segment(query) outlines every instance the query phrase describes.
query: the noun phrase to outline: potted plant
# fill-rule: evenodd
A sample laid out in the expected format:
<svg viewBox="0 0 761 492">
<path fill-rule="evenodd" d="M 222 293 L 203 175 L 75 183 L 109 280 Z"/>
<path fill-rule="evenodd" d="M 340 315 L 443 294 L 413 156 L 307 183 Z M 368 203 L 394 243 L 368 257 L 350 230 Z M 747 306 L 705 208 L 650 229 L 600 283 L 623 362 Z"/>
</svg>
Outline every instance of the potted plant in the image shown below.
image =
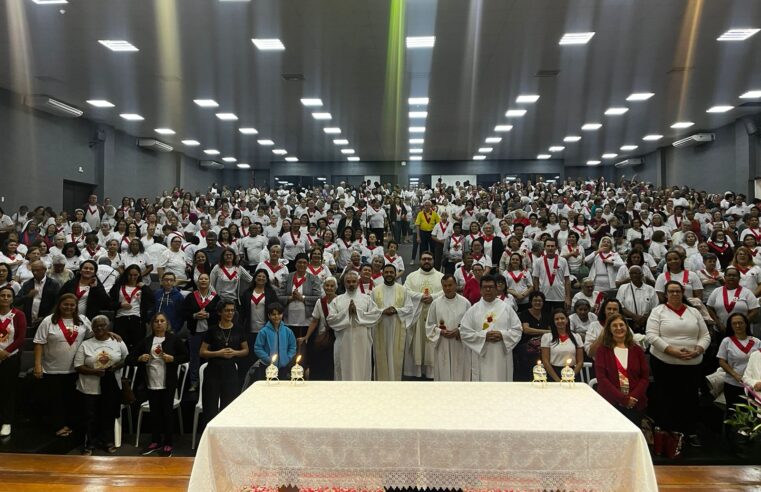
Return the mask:
<svg viewBox="0 0 761 492">
<path fill-rule="evenodd" d="M 738 453 L 745 456 L 751 457 L 755 455 L 756 458 L 761 455 L 755 448 L 761 448 L 761 394 L 755 392 L 752 388 L 745 386 L 745 397 L 746 403 L 736 404 L 730 411 L 730 417 L 724 422 L 736 431 L 730 435 L 730 439 L 737 448 Z"/>
</svg>

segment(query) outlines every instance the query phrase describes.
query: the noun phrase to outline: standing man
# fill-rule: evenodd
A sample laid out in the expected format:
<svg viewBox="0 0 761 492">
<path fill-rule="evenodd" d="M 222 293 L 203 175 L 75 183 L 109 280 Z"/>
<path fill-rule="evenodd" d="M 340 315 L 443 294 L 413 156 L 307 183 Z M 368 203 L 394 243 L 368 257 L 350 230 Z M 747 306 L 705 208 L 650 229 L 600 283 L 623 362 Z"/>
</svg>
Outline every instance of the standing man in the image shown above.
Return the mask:
<svg viewBox="0 0 761 492">
<path fill-rule="evenodd" d="M 426 200 L 423 204 L 423 209 L 418 213 L 414 224 L 417 226 L 417 236 L 416 240 L 419 246 L 420 256 L 422 262 L 422 255 L 426 252 L 432 252 L 434 247 L 431 237 L 433 229 L 441 220 L 436 211 L 432 210 L 432 204 L 430 200 Z"/>
<path fill-rule="evenodd" d="M 415 322 L 415 312 L 419 302 L 413 302 L 413 295 L 403 286 L 396 282 L 396 267 L 392 264 L 387 264 L 382 269 L 383 283 L 372 291 L 372 297 L 382 314 L 375 329 L 373 346 L 376 366 L 375 373 L 375 379 L 381 381 L 401 381 L 405 350 L 405 343 L 407 332 Z"/>
<path fill-rule="evenodd" d="M 419 269 L 409 274 L 403 285 L 414 294 L 420 295 L 421 308 L 415 324 L 407 333 L 407 339 L 405 343 L 406 349 L 404 364 L 404 376 L 433 378 L 433 347 L 426 335 L 426 324 L 429 308 L 434 299 L 442 295 L 441 279 L 443 275 L 433 268 L 433 255 L 430 251 L 426 251 L 421 254 L 421 264 Z"/>
<path fill-rule="evenodd" d="M 381 315 L 381 311 L 377 307 L 369 295 L 362 294 L 358 290 L 359 274 L 354 271 L 348 271 L 344 277 L 345 293 L 337 297 L 329 304 L 326 322 L 334 330 L 336 337 L 334 347 L 335 379 L 339 381 L 370 381 L 372 377 L 372 331 Z"/>
<path fill-rule="evenodd" d="M 429 309 L 426 324 L 427 337 L 434 347 L 433 381 L 470 381 L 472 374 L 472 350 L 461 342 L 460 327 L 460 322 L 471 305 L 469 301 L 457 293 L 457 283 L 453 275 L 447 274 L 442 277 L 441 283 L 444 295 L 433 301 Z"/>
<path fill-rule="evenodd" d="M 558 308 L 569 310 L 571 303 L 570 273 L 566 259 L 556 254 L 556 241 L 553 237 L 545 240 L 544 254 L 533 261 L 532 272 L 534 289 L 543 293 L 546 299 L 544 308 L 548 313 Z"/>
<path fill-rule="evenodd" d="M 463 343 L 473 351 L 472 381 L 496 381 L 501 382 L 513 380 L 513 363 L 512 352 L 522 335 L 521 324 L 517 315 L 505 302 L 497 298 L 496 278 L 490 275 L 482 277 L 480 282 L 481 290 L 481 300 L 475 304 L 467 311 L 462 319 L 460 327 L 460 333 Z"/>
</svg>

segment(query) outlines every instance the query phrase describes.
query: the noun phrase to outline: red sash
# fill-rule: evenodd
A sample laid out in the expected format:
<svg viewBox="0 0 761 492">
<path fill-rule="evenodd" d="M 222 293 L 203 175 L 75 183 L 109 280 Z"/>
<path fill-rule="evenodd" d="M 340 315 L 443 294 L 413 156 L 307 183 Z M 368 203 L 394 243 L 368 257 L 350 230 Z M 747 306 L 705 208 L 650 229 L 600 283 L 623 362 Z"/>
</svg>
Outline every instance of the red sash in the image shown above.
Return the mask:
<svg viewBox="0 0 761 492">
<path fill-rule="evenodd" d="M 305 282 L 307 278 L 306 273 L 303 277 L 299 278 L 298 274 L 294 274 L 293 281 L 293 290 L 295 291 L 299 289 Z"/>
<path fill-rule="evenodd" d="M 584 227 L 578 228 L 580 227 L 574 226 L 573 229 L 575 229 L 582 237 L 586 232 L 586 228 Z"/>
<path fill-rule="evenodd" d="M 751 268 L 752 267 L 743 268 L 737 265 L 735 265 L 735 266 L 742 275 L 746 275 Z"/>
<path fill-rule="evenodd" d="M 736 347 L 744 353 L 747 354 L 750 352 L 753 347 L 755 343 L 755 342 L 752 338 L 744 347 L 742 344 L 737 338 L 736 336 L 735 336 L 730 337 L 730 338 Z"/>
<path fill-rule="evenodd" d="M 74 293 L 76 297 L 78 300 L 82 298 L 85 294 L 89 292 L 89 289 L 84 290 L 80 290 L 78 282 L 75 287 L 75 291 Z"/>
<path fill-rule="evenodd" d="M 594 306 L 594 312 L 596 313 L 600 309 L 602 302 L 604 298 L 605 297 L 603 292 L 598 292 L 598 293 L 595 299 Z"/>
<path fill-rule="evenodd" d="M 667 303 L 666 302 L 665 306 L 676 314 L 681 318 L 687 308 L 687 306 L 683 304 L 678 310 L 674 308 Z"/>
<path fill-rule="evenodd" d="M 623 367 L 623 366 L 617 357 L 614 354 L 614 360 L 615 360 L 618 372 L 626 379 L 628 380 L 628 373 L 627 369 Z"/>
<path fill-rule="evenodd" d="M 724 306 L 727 313 L 731 313 L 734 308 L 736 304 L 736 300 L 741 292 L 742 287 L 738 286 L 738 287 L 735 291 L 732 302 L 730 304 L 728 297 L 728 290 L 726 286 L 722 287 L 723 300 Z"/>
<path fill-rule="evenodd" d="M 464 266 L 461 266 L 461 270 L 463 277 L 466 282 L 470 279 L 474 277 L 474 274 L 471 273 L 466 271 Z"/>
<path fill-rule="evenodd" d="M 459 240 L 455 235 L 451 236 L 451 239 L 455 247 L 455 249 L 459 246 L 462 240 L 463 236 L 460 236 Z"/>
<path fill-rule="evenodd" d="M 422 213 L 424 217 L 425 222 L 428 224 L 432 223 L 431 222 L 432 213 L 427 213 L 424 211 L 422 211 Z"/>
<path fill-rule="evenodd" d="M 689 272 L 685 269 L 683 272 L 683 277 L 681 283 L 685 287 L 688 283 L 689 276 Z M 671 276 L 670 272 L 666 269 L 665 276 L 666 282 L 670 282 L 671 280 Z"/>
<path fill-rule="evenodd" d="M 754 232 L 753 228 L 749 228 L 750 233 L 756 238 L 757 242 L 761 242 L 761 229 L 757 229 Z M 758 234 L 756 231 L 759 231 Z"/>
<path fill-rule="evenodd" d="M 265 292 L 264 292 L 257 297 L 256 294 L 255 295 L 252 291 L 251 302 L 258 306 L 259 304 L 265 296 Z"/>
<path fill-rule="evenodd" d="M 359 289 L 364 295 L 365 291 L 364 285 L 361 281 L 359 284 Z M 373 290 L 374 284 L 375 283 L 371 282 L 368 285 L 368 292 L 370 292 Z"/>
<path fill-rule="evenodd" d="M 298 236 L 294 236 L 293 232 L 290 232 L 290 234 L 292 241 L 294 245 L 298 245 L 300 241 L 300 232 Z"/>
<path fill-rule="evenodd" d="M 484 235 L 483 234 L 482 239 L 486 242 L 492 242 L 492 241 L 494 238 L 494 236 L 488 237 Z"/>
<path fill-rule="evenodd" d="M 13 316 L 10 317 L 2 321 L 0 321 L 0 337 L 5 337 L 8 333 L 8 327 L 13 319 Z"/>
<path fill-rule="evenodd" d="M 98 209 L 96 205 L 94 208 L 94 211 L 93 208 L 94 207 L 88 206 L 88 210 L 91 215 L 95 215 L 98 213 Z"/>
<path fill-rule="evenodd" d="M 131 304 L 132 300 L 135 296 L 140 290 L 140 288 L 139 287 L 135 287 L 132 292 L 131 294 L 128 294 L 126 290 L 126 286 L 124 284 L 121 288 L 121 292 L 125 299 L 127 303 Z"/>
<path fill-rule="evenodd" d="M 569 335 L 558 335 L 561 343 L 563 343 L 569 339 Z"/>
<path fill-rule="evenodd" d="M 312 235 L 308 234 L 306 236 L 309 244 L 312 245 L 313 245 L 315 241 L 314 240 L 311 236 Z"/>
<path fill-rule="evenodd" d="M 62 319 L 59 319 L 57 323 L 65 339 L 70 346 L 75 342 L 78 335 L 76 328 L 76 326 L 71 330 L 66 327 Z"/>
<path fill-rule="evenodd" d="M 550 286 L 552 286 L 554 283 L 556 275 L 555 275 L 554 271 L 558 269 L 558 256 L 556 255 L 554 259 L 554 264 L 551 272 L 549 264 L 546 254 L 543 258 L 545 268 Z"/>
<path fill-rule="evenodd" d="M 382 277 L 382 273 L 373 273 L 371 276 L 372 279 L 374 280 L 379 278 Z"/>
<path fill-rule="evenodd" d="M 95 250 L 93 250 L 88 247 L 86 249 L 88 253 L 92 257 L 94 257 L 97 252 L 98 249 L 97 246 Z"/>
<path fill-rule="evenodd" d="M 722 247 L 712 241 L 708 241 L 707 244 L 708 246 L 721 254 L 722 254 L 729 248 L 729 244 L 724 243 Z"/>
<path fill-rule="evenodd" d="M 388 255 L 384 255 L 385 258 L 388 262 L 393 264 L 396 258 L 396 256 L 392 258 L 391 259 Z"/>
<path fill-rule="evenodd" d="M 448 223 L 444 222 L 440 222 L 439 225 L 441 231 L 443 234 L 446 230 Z"/>
<path fill-rule="evenodd" d="M 704 269 L 699 271 L 704 274 L 707 277 L 709 277 L 713 279 L 717 279 L 721 273 L 718 271 L 713 272 L 716 274 L 711 274 Z"/>
<path fill-rule="evenodd" d="M 674 216 L 674 221 L 677 228 L 681 227 L 682 219 L 681 217 Z"/>
<path fill-rule="evenodd" d="M 327 242 L 323 244 L 325 245 L 324 246 L 325 250 L 329 249 L 333 244 L 332 242 Z"/>
<path fill-rule="evenodd" d="M 221 266 L 221 269 L 225 276 L 231 281 L 236 278 L 238 274 L 237 269 L 234 269 L 231 274 L 224 266 Z"/>
<path fill-rule="evenodd" d="M 201 295 L 199 291 L 194 291 L 194 296 L 197 303 L 200 309 L 202 310 L 206 308 L 214 298 L 217 295 L 213 292 L 209 292 L 211 293 L 204 299 Z"/>
<path fill-rule="evenodd" d="M 269 260 L 268 260 L 264 262 L 272 272 L 275 273 L 282 268 L 282 264 L 281 266 L 278 262 L 277 267 L 273 266 Z"/>
<path fill-rule="evenodd" d="M 508 271 L 508 273 L 512 279 L 513 279 L 516 284 L 520 282 L 524 277 L 525 276 L 523 271 L 520 272 L 517 276 L 513 274 L 513 272 L 512 271 Z"/>
<path fill-rule="evenodd" d="M 315 270 L 311 265 L 308 265 L 309 272 L 316 276 L 317 276 L 322 272 L 323 268 L 322 266 Z"/>
<path fill-rule="evenodd" d="M 347 249 L 349 249 L 351 246 L 351 244 L 346 242 L 345 238 L 340 240 L 344 243 L 344 247 Z"/>
</svg>

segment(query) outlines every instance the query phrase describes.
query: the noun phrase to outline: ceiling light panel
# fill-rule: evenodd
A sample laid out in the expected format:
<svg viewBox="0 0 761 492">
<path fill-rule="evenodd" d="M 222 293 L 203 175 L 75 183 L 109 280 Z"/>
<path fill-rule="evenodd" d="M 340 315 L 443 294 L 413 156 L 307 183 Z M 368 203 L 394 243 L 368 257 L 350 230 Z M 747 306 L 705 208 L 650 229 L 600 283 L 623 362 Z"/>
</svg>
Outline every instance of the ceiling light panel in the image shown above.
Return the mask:
<svg viewBox="0 0 761 492">
<path fill-rule="evenodd" d="M 285 157 L 285 161 L 290 162 L 298 162 L 299 160 L 297 157 L 293 156 L 288 156 L 290 157 Z"/>
<path fill-rule="evenodd" d="M 603 159 L 612 159 L 617 157 L 619 155 L 616 153 L 604 153 L 602 156 Z"/>
<path fill-rule="evenodd" d="M 564 150 L 565 148 L 565 146 L 550 146 L 548 150 L 551 152 L 559 152 Z"/>
<path fill-rule="evenodd" d="M 409 151 L 410 154 L 421 154 L 423 153 L 423 149 L 421 148 L 410 148 Z"/>
<path fill-rule="evenodd" d="M 586 123 L 580 128 L 584 131 L 594 131 L 598 130 L 602 127 L 602 123 Z"/>
<path fill-rule="evenodd" d="M 540 97 L 539 95 L 531 94 L 526 94 L 522 95 L 519 95 L 516 99 L 516 103 L 522 104 L 525 103 L 535 103 Z"/>
<path fill-rule="evenodd" d="M 356 153 L 354 149 L 348 148 L 344 149 L 341 149 L 341 153 L 345 155 L 351 155 Z"/>
<path fill-rule="evenodd" d="M 599 160 L 588 160 L 586 163 L 586 164 L 591 166 L 596 165 L 598 165 L 602 162 Z"/>
<path fill-rule="evenodd" d="M 489 137 L 485 139 L 485 143 L 499 143 L 502 141 L 502 137 Z"/>
<path fill-rule="evenodd" d="M 258 134 L 258 130 L 254 128 L 250 127 L 243 127 L 238 129 L 241 134 L 250 135 L 254 135 Z"/>
<path fill-rule="evenodd" d="M 717 38 L 718 41 L 743 41 L 749 38 L 759 32 L 759 28 L 735 28 L 727 31 Z"/>
<path fill-rule="evenodd" d="M 537 159 L 542 160 L 546 160 L 551 158 L 551 155 L 549 154 L 538 154 L 537 157 Z"/>
<path fill-rule="evenodd" d="M 332 119 L 332 115 L 330 113 L 326 112 L 313 112 L 312 115 L 315 120 L 330 120 Z"/>
<path fill-rule="evenodd" d="M 509 118 L 517 117 L 521 117 L 525 115 L 527 111 L 528 110 L 522 109 L 510 109 L 506 111 L 505 116 Z"/>
<path fill-rule="evenodd" d="M 187 140 L 182 140 L 181 143 L 186 146 L 199 146 L 200 144 L 200 142 L 196 140 L 190 139 L 185 139 Z"/>
<path fill-rule="evenodd" d="M 425 127 L 419 126 L 415 127 L 410 127 L 409 129 L 409 133 L 424 133 L 425 131 Z"/>
<path fill-rule="evenodd" d="M 260 139 L 256 141 L 258 142 L 257 143 L 262 146 L 273 146 L 275 142 L 269 139 Z"/>
<path fill-rule="evenodd" d="M 219 105 L 215 100 L 211 99 L 194 99 L 194 103 L 197 105 L 201 107 L 208 108 L 215 108 L 219 106 Z"/>
<path fill-rule="evenodd" d="M 323 103 L 321 99 L 317 98 L 303 98 L 299 101 L 306 107 L 322 107 Z"/>
<path fill-rule="evenodd" d="M 724 113 L 729 111 L 733 109 L 735 107 L 728 105 L 718 105 L 710 108 L 705 112 L 710 113 Z"/>
<path fill-rule="evenodd" d="M 761 90 L 752 90 L 746 92 L 740 96 L 738 96 L 742 99 L 752 99 L 761 98 Z"/>
<path fill-rule="evenodd" d="M 422 161 L 422 156 L 418 156 L 414 155 L 409 157 L 409 160 L 414 161 Z"/>
<path fill-rule="evenodd" d="M 479 154 L 480 153 L 489 153 L 493 151 L 493 147 L 482 147 L 478 149 Z"/>
<path fill-rule="evenodd" d="M 341 132 L 340 128 L 336 127 L 328 127 L 323 129 L 324 133 L 329 134 L 340 134 Z"/>
<path fill-rule="evenodd" d="M 424 139 L 422 138 L 413 138 L 409 139 L 409 144 L 424 144 Z"/>
<path fill-rule="evenodd" d="M 36 4 L 41 5 L 62 4 L 67 4 L 69 0 L 31 0 Z"/>
<path fill-rule="evenodd" d="M 347 161 L 352 162 L 358 162 L 360 159 L 360 157 L 356 156 L 351 156 L 347 158 Z"/>
<path fill-rule="evenodd" d="M 344 145 L 348 145 L 349 143 L 348 139 L 334 139 L 333 142 L 334 144 L 339 146 Z"/>
<path fill-rule="evenodd" d="M 216 113 L 216 117 L 221 120 L 224 121 L 234 121 L 238 120 L 238 117 L 233 113 Z"/>
<path fill-rule="evenodd" d="M 285 155 L 287 154 L 287 150 L 281 148 L 277 148 L 272 150 L 272 153 L 276 155 Z"/>
<path fill-rule="evenodd" d="M 410 111 L 409 114 L 409 118 L 414 119 L 426 119 L 428 114 L 427 111 Z"/>
<path fill-rule="evenodd" d="M 643 92 L 639 93 L 633 93 L 629 95 L 626 99 L 628 101 L 644 101 L 649 99 L 654 96 L 654 93 L 648 92 Z"/>
<path fill-rule="evenodd" d="M 216 149 L 205 149 L 204 152 L 205 154 L 210 155 L 219 155 L 220 153 L 220 151 Z"/>
<path fill-rule="evenodd" d="M 406 46 L 408 49 L 433 48 L 435 44 L 435 36 L 418 36 L 414 37 L 409 35 L 406 39 Z"/>
<path fill-rule="evenodd" d="M 496 125 L 494 129 L 495 132 L 508 132 L 512 130 L 513 129 L 513 125 Z"/>
<path fill-rule="evenodd" d="M 657 134 L 649 134 L 643 137 L 644 142 L 645 141 L 656 141 L 661 139 L 662 137 L 663 139 L 663 135 Z"/>
<path fill-rule="evenodd" d="M 112 108 L 116 106 L 107 100 L 97 99 L 92 99 L 86 101 L 88 104 L 94 107 L 101 108 Z"/>
<path fill-rule="evenodd" d="M 408 104 L 412 106 L 415 106 L 420 105 L 418 106 L 428 105 L 429 101 L 429 97 L 412 97 L 408 99 Z"/>
<path fill-rule="evenodd" d="M 129 121 L 140 121 L 144 120 L 144 119 L 141 115 L 133 113 L 124 113 L 120 114 L 121 119 L 122 118 Z"/>
<path fill-rule="evenodd" d="M 688 128 L 694 125 L 694 122 L 686 121 L 682 121 L 684 122 L 676 122 L 670 126 L 673 129 L 681 129 Z"/>
<path fill-rule="evenodd" d="M 135 52 L 140 50 L 138 48 L 127 41 L 123 40 L 97 40 L 100 44 L 115 52 Z"/>
<path fill-rule="evenodd" d="M 240 169 L 250 169 L 251 166 L 249 164 L 245 163 L 240 163 L 235 166 Z"/>
<path fill-rule="evenodd" d="M 228 157 L 224 157 L 221 159 L 225 162 L 232 163 L 237 162 L 237 160 L 236 158 L 231 156 L 226 156 Z"/>
<path fill-rule="evenodd" d="M 622 151 L 632 151 L 637 149 L 639 147 L 636 145 L 624 145 L 620 147 L 621 152 Z"/>
<path fill-rule="evenodd" d="M 256 48 L 261 51 L 281 51 L 285 50 L 285 47 L 281 40 L 276 38 L 253 38 L 252 41 Z"/>
<path fill-rule="evenodd" d="M 485 160 L 486 156 L 482 155 L 474 155 L 472 158 L 472 160 L 478 161 L 483 160 Z"/>
<path fill-rule="evenodd" d="M 154 130 L 156 131 L 155 132 L 162 135 L 173 135 L 177 133 L 173 130 L 169 128 L 158 128 Z"/>
<path fill-rule="evenodd" d="M 623 107 L 611 107 L 606 110 L 604 114 L 607 115 L 622 115 L 628 112 L 629 108 Z"/>
<path fill-rule="evenodd" d="M 580 45 L 587 44 L 592 38 L 596 34 L 593 32 L 579 32 L 577 33 L 565 33 L 558 43 L 561 45 Z"/>
</svg>

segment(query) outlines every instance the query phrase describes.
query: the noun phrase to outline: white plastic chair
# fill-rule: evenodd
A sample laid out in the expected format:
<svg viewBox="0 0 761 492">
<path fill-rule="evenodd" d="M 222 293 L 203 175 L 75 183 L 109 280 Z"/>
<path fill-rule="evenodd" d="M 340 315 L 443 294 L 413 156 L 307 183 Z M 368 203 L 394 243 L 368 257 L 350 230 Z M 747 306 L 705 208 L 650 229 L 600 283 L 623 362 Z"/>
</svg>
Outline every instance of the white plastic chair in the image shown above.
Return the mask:
<svg viewBox="0 0 761 492">
<path fill-rule="evenodd" d="M 133 430 L 133 422 L 131 409 L 130 405 L 121 404 L 119 415 L 115 420 L 114 427 L 114 447 L 121 447 L 123 430 L 123 423 L 122 416 L 125 411 L 127 412 L 127 416 L 130 434 Z M 125 366 L 122 371 L 121 378 L 127 378 L 130 382 L 130 387 L 134 389 L 134 385 L 137 373 L 137 366 Z"/>
<path fill-rule="evenodd" d="M 590 384 L 589 383 L 591 379 L 591 370 L 593 367 L 593 363 L 591 362 L 583 362 L 583 366 L 581 372 L 581 378 L 582 382 L 586 383 Z"/>
<path fill-rule="evenodd" d="M 597 378 L 592 378 L 592 379 L 588 381 L 588 384 L 591 388 L 596 389 L 597 383 Z"/>
<path fill-rule="evenodd" d="M 191 449 L 195 449 L 196 445 L 197 429 L 198 429 L 199 417 L 203 410 L 203 388 L 204 374 L 206 367 L 208 363 L 205 363 L 200 366 L 199 371 L 199 387 L 198 400 L 195 406 L 194 413 L 192 435 L 192 442 Z"/>
<path fill-rule="evenodd" d="M 175 391 L 173 406 L 177 411 L 179 419 L 179 424 L 180 434 L 184 433 L 181 406 L 186 380 L 189 370 L 189 362 L 178 365 L 177 371 L 178 387 Z M 139 447 L 139 443 L 142 419 L 144 413 L 150 412 L 150 406 L 148 401 L 144 401 L 140 406 L 137 423 L 135 447 Z"/>
</svg>

